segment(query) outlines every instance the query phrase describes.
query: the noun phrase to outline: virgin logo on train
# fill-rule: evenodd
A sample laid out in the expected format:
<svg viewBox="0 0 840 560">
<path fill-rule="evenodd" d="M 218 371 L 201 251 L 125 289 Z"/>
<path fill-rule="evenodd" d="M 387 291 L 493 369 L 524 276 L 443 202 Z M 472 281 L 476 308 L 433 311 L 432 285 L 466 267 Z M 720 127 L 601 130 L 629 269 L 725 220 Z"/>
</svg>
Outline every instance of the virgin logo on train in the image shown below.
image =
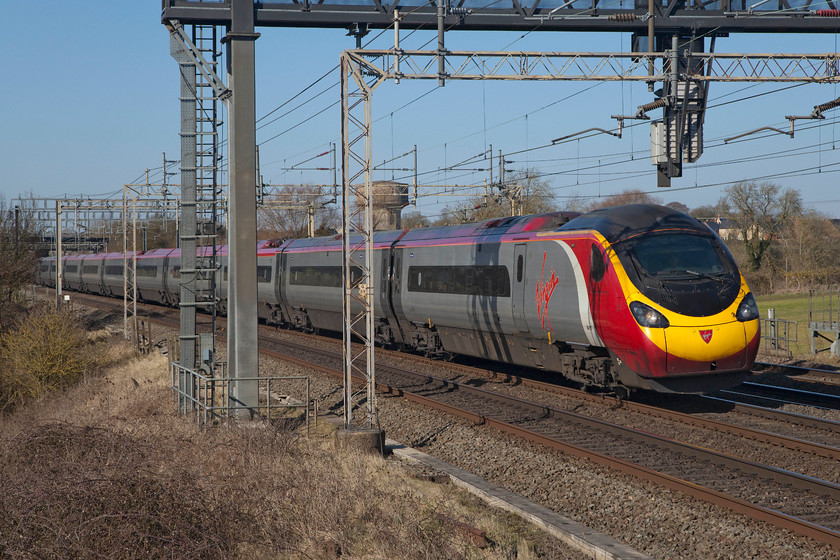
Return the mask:
<svg viewBox="0 0 840 560">
<path fill-rule="evenodd" d="M 553 268 L 551 268 L 551 275 L 547 282 L 543 282 L 545 263 L 547 256 L 547 252 L 544 252 L 541 277 L 537 284 L 535 299 L 537 306 L 538 316 L 543 330 L 552 331 L 549 318 L 548 320 L 547 308 L 552 296 L 553 292 L 559 281 Z M 548 325 L 548 329 L 546 329 L 546 322 Z"/>
<path fill-rule="evenodd" d="M 711 330 L 700 330 L 699 333 L 704 342 L 708 344 L 710 341 L 712 337 L 713 331 Z"/>
</svg>

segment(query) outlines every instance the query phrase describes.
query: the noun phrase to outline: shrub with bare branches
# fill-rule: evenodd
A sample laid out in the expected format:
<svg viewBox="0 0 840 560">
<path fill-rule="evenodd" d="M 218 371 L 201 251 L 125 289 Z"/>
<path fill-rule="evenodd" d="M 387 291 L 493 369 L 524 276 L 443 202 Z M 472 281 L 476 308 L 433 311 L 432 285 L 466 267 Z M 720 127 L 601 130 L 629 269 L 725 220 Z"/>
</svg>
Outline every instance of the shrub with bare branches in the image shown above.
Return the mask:
<svg viewBox="0 0 840 560">
<path fill-rule="evenodd" d="M 34 310 L 15 328 L 0 335 L 0 362 L 4 363 L 0 375 L 0 411 L 8 411 L 28 400 L 40 397 L 48 392 L 68 386 L 78 381 L 86 371 L 91 362 L 86 350 L 88 340 L 86 331 L 80 326 L 77 318 L 65 311 L 55 311 L 45 305 Z"/>
</svg>

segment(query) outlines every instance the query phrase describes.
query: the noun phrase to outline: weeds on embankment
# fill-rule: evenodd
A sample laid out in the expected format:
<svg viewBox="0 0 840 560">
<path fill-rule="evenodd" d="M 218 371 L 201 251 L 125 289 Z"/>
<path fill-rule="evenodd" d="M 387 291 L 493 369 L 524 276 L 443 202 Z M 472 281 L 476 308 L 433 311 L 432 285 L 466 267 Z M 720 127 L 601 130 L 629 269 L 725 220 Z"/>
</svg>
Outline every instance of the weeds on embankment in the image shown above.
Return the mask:
<svg viewBox="0 0 840 560">
<path fill-rule="evenodd" d="M 538 558 L 531 543 L 542 535 L 503 515 L 486 517 L 486 511 L 450 485 L 435 485 L 416 480 L 390 461 L 332 449 L 324 432 L 306 440 L 286 422 L 280 427 L 265 423 L 198 430 L 193 422 L 177 415 L 169 385 L 166 358 L 159 354 L 135 359 L 129 346 L 112 340 L 108 351 L 72 333 L 84 356 L 119 364 L 100 371 L 80 358 L 88 367 L 77 385 L 40 397 L 5 415 L 0 423 L 0 557 L 17 558 L 239 558 L 329 559 L 333 558 L 467 559 Z M 497 535 L 491 547 L 478 550 L 448 519 L 455 519 Z M 315 433 L 327 428 L 322 421 Z"/>
</svg>

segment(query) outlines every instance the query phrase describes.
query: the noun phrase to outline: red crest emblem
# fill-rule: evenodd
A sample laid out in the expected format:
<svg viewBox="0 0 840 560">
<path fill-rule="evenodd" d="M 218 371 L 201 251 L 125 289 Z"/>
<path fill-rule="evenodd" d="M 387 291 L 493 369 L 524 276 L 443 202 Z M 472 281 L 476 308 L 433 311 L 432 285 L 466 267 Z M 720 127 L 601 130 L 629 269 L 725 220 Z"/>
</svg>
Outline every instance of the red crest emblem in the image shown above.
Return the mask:
<svg viewBox="0 0 840 560">
<path fill-rule="evenodd" d="M 713 332 L 712 330 L 700 330 L 699 333 L 704 342 L 708 344 L 712 338 Z"/>
</svg>

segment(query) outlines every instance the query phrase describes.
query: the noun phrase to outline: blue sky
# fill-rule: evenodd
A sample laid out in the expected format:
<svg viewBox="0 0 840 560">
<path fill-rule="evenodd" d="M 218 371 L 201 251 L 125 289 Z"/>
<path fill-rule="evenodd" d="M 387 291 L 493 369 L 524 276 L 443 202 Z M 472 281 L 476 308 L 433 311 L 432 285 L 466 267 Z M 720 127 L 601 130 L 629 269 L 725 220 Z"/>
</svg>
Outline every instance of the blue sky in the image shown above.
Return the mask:
<svg viewBox="0 0 840 560">
<path fill-rule="evenodd" d="M 840 217 L 840 132 L 837 121 L 840 108 L 827 112 L 824 121 L 797 121 L 795 136 L 759 134 L 729 145 L 721 140 L 767 125 L 787 130 L 786 114 L 808 115 L 815 105 L 840 97 L 837 85 L 712 84 L 705 128 L 706 151 L 697 164 L 687 164 L 670 189 L 656 189 L 655 169 L 649 158 L 649 123 L 629 120 L 622 139 L 599 135 L 540 150 L 533 149 L 554 139 L 592 127 L 615 129 L 614 114 L 634 114 L 638 105 L 654 100 L 645 84 L 585 82 L 519 83 L 450 81 L 441 89 L 432 80 L 381 84 L 373 98 L 375 163 L 417 148 L 421 180 L 430 183 L 479 183 L 490 175 L 438 170 L 486 150 L 488 145 L 509 155 L 515 169 L 530 167 L 542 171 L 559 197 L 608 195 L 632 188 L 653 192 L 665 202 L 680 201 L 691 207 L 716 203 L 726 187 L 740 180 L 759 179 L 799 189 L 806 204 L 834 217 Z M 0 97 L 0 193 L 8 200 L 31 192 L 37 197 L 93 195 L 121 192 L 122 185 L 140 179 L 148 167 L 159 178 L 162 151 L 171 159 L 179 157 L 178 67 L 169 54 L 169 34 L 159 22 L 160 2 L 4 2 L 4 77 Z M 331 173 L 284 170 L 325 150 L 340 138 L 339 95 L 335 71 L 304 94 L 263 121 L 257 134 L 264 178 L 271 183 L 318 183 L 331 181 Z M 340 51 L 356 44 L 343 30 L 263 29 L 257 43 L 257 117 L 261 117 L 284 103 L 338 64 Z M 622 52 L 629 50 L 630 34 L 514 33 L 447 33 L 448 49 Z M 743 34 L 717 39 L 716 52 L 837 52 L 837 35 L 769 36 Z M 433 216 L 454 199 L 440 196 L 421 199 L 418 210 Z M 433 31 L 403 35 L 403 48 L 418 48 L 437 37 Z M 394 34 L 390 30 L 372 42 L 371 47 L 390 48 Z M 270 124 L 265 123 L 323 91 L 304 106 Z M 306 166 L 329 165 L 325 157 Z M 374 178 L 392 178 L 385 171 Z"/>
</svg>

